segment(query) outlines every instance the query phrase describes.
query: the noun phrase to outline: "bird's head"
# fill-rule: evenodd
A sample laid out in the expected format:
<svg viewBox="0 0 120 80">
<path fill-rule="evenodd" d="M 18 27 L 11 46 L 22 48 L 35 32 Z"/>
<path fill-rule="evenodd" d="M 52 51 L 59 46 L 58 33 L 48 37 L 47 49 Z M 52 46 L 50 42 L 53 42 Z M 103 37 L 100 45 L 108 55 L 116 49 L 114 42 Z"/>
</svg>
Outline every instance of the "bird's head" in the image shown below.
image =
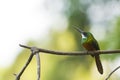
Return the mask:
<svg viewBox="0 0 120 80">
<path fill-rule="evenodd" d="M 80 32 L 81 35 L 83 39 L 88 39 L 93 37 L 93 36 L 90 32 L 86 32 L 76 27 L 73 27 L 79 32 Z"/>
</svg>

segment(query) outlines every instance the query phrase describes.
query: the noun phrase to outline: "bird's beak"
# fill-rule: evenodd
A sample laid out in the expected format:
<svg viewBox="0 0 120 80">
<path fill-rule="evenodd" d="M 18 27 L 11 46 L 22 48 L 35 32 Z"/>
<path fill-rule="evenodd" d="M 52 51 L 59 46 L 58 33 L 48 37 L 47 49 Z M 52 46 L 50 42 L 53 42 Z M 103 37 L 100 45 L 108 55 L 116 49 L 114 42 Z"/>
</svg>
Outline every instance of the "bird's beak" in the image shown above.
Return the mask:
<svg viewBox="0 0 120 80">
<path fill-rule="evenodd" d="M 83 31 L 77 27 L 74 27 L 76 30 L 82 34 L 84 31 Z"/>
<path fill-rule="evenodd" d="M 77 27 L 74 27 L 77 31 L 81 33 L 82 38 L 86 38 L 85 34 L 84 36 L 84 31 L 83 31 Z"/>
</svg>

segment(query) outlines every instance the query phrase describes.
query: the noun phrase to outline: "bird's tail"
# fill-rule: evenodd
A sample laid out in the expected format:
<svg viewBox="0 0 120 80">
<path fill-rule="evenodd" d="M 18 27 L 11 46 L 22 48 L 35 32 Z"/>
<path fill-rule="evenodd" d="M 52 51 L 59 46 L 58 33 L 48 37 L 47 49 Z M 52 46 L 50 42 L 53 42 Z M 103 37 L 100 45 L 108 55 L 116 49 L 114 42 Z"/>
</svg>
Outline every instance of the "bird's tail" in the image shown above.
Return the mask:
<svg viewBox="0 0 120 80">
<path fill-rule="evenodd" d="M 100 60 L 100 56 L 99 55 L 95 55 L 95 60 L 97 68 L 100 74 L 103 74 L 103 68 Z"/>
</svg>

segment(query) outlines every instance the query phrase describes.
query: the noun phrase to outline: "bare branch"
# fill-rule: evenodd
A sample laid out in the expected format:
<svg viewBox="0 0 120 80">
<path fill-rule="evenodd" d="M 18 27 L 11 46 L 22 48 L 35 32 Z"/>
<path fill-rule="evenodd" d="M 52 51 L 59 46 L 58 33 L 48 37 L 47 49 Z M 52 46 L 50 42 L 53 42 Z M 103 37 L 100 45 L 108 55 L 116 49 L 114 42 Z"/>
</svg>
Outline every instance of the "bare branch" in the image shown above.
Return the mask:
<svg viewBox="0 0 120 80">
<path fill-rule="evenodd" d="M 119 66 L 113 70 L 108 76 L 105 80 L 108 80 L 112 74 L 120 68 L 120 66 Z"/>
<path fill-rule="evenodd" d="M 37 66 L 37 73 L 38 77 L 37 80 L 40 80 L 40 58 L 39 53 L 36 53 Z"/>
<path fill-rule="evenodd" d="M 19 44 L 19 46 L 29 49 L 31 49 L 31 47 Z"/>
<path fill-rule="evenodd" d="M 33 56 L 32 52 L 28 60 L 20 72 L 21 73 L 15 74 L 14 75 L 16 76 L 16 80 L 20 80 L 20 78 L 23 73 L 31 61 L 33 57 Z"/>
<path fill-rule="evenodd" d="M 96 55 L 96 53 L 99 54 L 111 54 L 120 53 L 120 49 L 118 50 L 104 50 L 90 51 L 81 51 L 77 52 L 79 51 L 75 52 L 67 52 L 57 51 L 45 49 L 34 47 L 30 47 L 25 45 L 21 45 L 20 43 L 20 46 L 24 48 L 30 49 L 32 53 L 27 62 L 23 68 L 17 76 L 17 74 L 13 74 L 16 75 L 16 80 L 19 80 L 20 78 L 20 77 L 24 71 L 26 67 L 27 67 L 31 60 L 34 54 L 35 56 L 36 54 L 37 64 L 37 73 L 38 77 L 37 80 L 40 80 L 40 58 L 38 53 L 40 52 L 52 54 L 57 55 L 72 55 L 76 56 L 81 55 L 92 55 L 90 54 Z M 120 66 L 118 67 L 108 75 L 108 77 L 104 80 L 108 80 L 111 75 L 118 69 L 120 68 Z"/>
<path fill-rule="evenodd" d="M 38 55 L 39 51 L 36 47 L 31 47 L 25 46 L 23 47 L 27 48 L 31 50 L 31 54 L 28 60 L 20 72 L 21 73 L 15 74 L 14 75 L 16 76 L 16 80 L 20 80 L 20 78 L 23 73 L 31 61 L 34 55 L 36 54 L 37 55 L 37 59 L 40 59 L 39 58 L 39 53 Z M 38 66 L 40 64 L 39 62 Z M 36 60 L 38 61 L 40 60 Z M 40 70 L 39 69 L 39 71 L 40 71 Z M 39 77 L 39 76 L 38 75 L 38 77 Z M 39 80 L 39 79 L 38 78 L 38 80 Z"/>
<path fill-rule="evenodd" d="M 56 55 L 72 55 L 76 56 L 81 55 L 89 55 L 93 54 L 93 55 L 97 53 L 98 54 L 111 54 L 120 53 L 120 50 L 110 50 L 106 51 L 108 50 L 104 50 L 90 51 L 81 51 L 77 52 L 79 51 L 75 52 L 67 52 L 55 51 L 46 49 L 38 48 L 36 49 L 40 51 L 37 52 L 42 52 Z M 19 44 L 21 45 L 19 46 L 29 49 L 31 49 L 31 47 Z"/>
</svg>

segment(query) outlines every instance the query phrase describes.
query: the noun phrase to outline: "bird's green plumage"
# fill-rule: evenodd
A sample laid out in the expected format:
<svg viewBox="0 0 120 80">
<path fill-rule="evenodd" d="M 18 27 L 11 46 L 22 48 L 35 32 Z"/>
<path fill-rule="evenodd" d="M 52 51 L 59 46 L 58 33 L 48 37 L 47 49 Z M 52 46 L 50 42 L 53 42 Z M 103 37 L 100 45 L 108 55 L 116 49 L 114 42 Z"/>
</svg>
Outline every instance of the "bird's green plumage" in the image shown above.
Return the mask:
<svg viewBox="0 0 120 80">
<path fill-rule="evenodd" d="M 85 36 L 84 39 L 83 37 L 81 43 L 87 50 L 91 51 L 96 50 L 100 50 L 99 46 L 97 41 L 94 37 L 90 32 L 84 32 Z M 82 35 L 83 35 L 83 34 L 82 33 Z M 84 46 L 84 45 L 85 45 L 86 46 Z M 93 47 L 93 48 L 92 49 L 92 47 Z"/>
<path fill-rule="evenodd" d="M 82 39 L 81 43 L 84 48 L 89 51 L 101 50 L 100 49 L 97 41 L 94 37 L 90 32 L 85 32 L 80 29 L 76 27 L 74 28 L 81 33 L 82 37 Z M 102 74 L 103 74 L 103 70 L 102 65 L 100 59 L 99 54 L 94 54 L 96 55 L 92 55 L 92 57 L 95 57 L 95 61 L 97 66 L 98 71 Z"/>
</svg>

